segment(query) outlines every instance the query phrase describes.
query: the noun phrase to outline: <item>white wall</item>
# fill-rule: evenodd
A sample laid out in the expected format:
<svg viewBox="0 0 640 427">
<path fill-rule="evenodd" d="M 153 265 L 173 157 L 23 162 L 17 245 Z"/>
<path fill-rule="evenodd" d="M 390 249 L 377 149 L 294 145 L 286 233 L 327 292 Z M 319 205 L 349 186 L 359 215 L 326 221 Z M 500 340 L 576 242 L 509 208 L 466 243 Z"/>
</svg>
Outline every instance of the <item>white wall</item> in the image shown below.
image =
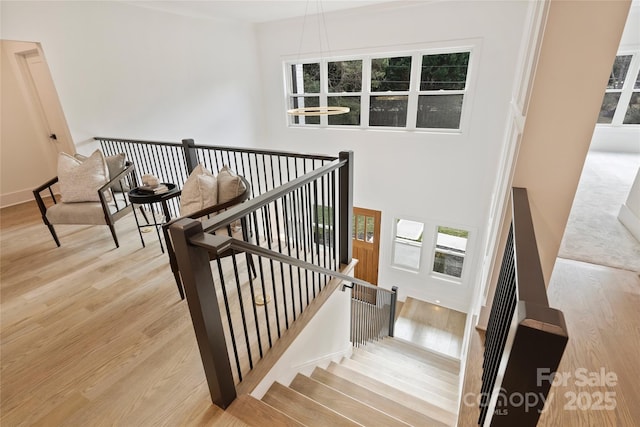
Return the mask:
<svg viewBox="0 0 640 427">
<path fill-rule="evenodd" d="M 89 151 L 92 147 L 84 144 L 94 136 L 106 136 L 177 141 L 191 137 L 202 143 L 229 145 L 251 145 L 255 142 L 256 125 L 259 119 L 257 95 L 259 88 L 254 33 L 251 25 L 228 21 L 223 22 L 176 15 L 119 2 L 65 1 L 58 2 L 2 1 L 1 32 L 2 39 L 41 41 L 75 143 L 80 151 Z"/>
<path fill-rule="evenodd" d="M 528 2 L 449 1 L 439 2 L 379 5 L 352 11 L 327 14 L 325 18 L 332 55 L 356 54 L 361 52 L 402 50 L 416 47 L 473 45 L 477 61 L 472 77 L 467 107 L 472 112 L 464 134 L 444 134 L 420 132 L 290 128 L 286 125 L 282 59 L 295 59 L 299 52 L 302 18 L 257 25 L 265 115 L 264 145 L 299 151 L 335 154 L 341 150 L 353 150 L 355 154 L 355 205 L 382 211 L 381 251 L 379 284 L 384 287 L 399 286 L 401 299 L 409 295 L 431 301 L 440 300 L 443 305 L 467 312 L 476 276 L 479 256 L 476 252 L 483 246 L 485 224 L 510 101 L 520 40 L 528 6 Z M 471 231 L 466 277 L 460 286 L 429 276 L 432 252 L 428 246 L 423 252 L 421 272 L 417 274 L 391 268 L 392 227 L 395 217 L 425 222 L 424 240 L 426 247 L 434 242 L 436 225 L 457 226 Z M 305 37 L 299 57 L 316 56 L 319 48 L 317 38 Z M 305 34 L 318 34 L 314 19 L 307 19 Z"/>
<path fill-rule="evenodd" d="M 586 157 L 605 89 L 620 40 L 631 1 L 605 1 L 579 2 L 552 0 L 550 6 L 524 127 L 513 180 L 513 186 L 527 188 L 540 259 L 546 285 L 548 286 Z M 567 81 L 563 79 L 564 70 L 582 70 Z"/>
<path fill-rule="evenodd" d="M 338 289 L 328 299 L 288 348 L 261 382 L 256 387 L 250 394 L 260 400 L 275 380 L 288 386 L 298 372 L 309 376 L 316 366 L 325 367 L 332 361 L 338 362 L 342 357 L 350 357 L 352 350 L 352 344 L 350 340 L 350 312 L 351 294 L 349 290 L 343 292 Z"/>
<path fill-rule="evenodd" d="M 619 213 L 618 218 L 623 225 L 627 228 L 638 241 L 640 241 L 640 169 L 639 169 L 626 201 L 621 207 Z"/>
<path fill-rule="evenodd" d="M 621 152 L 633 152 L 640 153 L 640 125 L 618 125 L 614 126 L 606 124 L 597 124 L 591 142 L 590 150 Z M 640 51 L 640 0 L 634 0 L 628 15 L 618 51 L 620 53 L 630 53 Z M 628 76 L 628 79 L 635 79 L 635 76 Z"/>
</svg>

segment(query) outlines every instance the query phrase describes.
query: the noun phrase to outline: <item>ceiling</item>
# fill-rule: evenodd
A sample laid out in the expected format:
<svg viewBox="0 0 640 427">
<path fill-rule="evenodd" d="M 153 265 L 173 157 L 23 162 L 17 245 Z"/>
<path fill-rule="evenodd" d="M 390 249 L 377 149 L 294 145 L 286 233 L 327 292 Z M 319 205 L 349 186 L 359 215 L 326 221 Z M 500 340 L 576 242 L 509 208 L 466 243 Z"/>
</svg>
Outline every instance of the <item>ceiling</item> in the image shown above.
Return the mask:
<svg viewBox="0 0 640 427">
<path fill-rule="evenodd" d="M 233 20 L 251 23 L 258 23 L 327 12 L 342 10 L 388 2 L 394 0 L 199 0 L 145 1 L 135 1 L 124 1 L 136 6 L 154 9 L 177 14 L 217 20 Z"/>
</svg>

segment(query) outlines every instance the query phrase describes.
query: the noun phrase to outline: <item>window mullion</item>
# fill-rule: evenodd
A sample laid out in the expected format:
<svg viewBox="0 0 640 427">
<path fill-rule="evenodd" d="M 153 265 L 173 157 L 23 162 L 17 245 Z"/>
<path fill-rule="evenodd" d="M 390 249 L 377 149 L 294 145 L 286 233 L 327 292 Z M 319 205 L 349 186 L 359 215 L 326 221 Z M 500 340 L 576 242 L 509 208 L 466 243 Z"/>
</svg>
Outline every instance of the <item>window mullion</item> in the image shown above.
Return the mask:
<svg viewBox="0 0 640 427">
<path fill-rule="evenodd" d="M 406 130 L 415 130 L 416 128 L 418 105 L 418 93 L 420 89 L 421 67 L 422 62 L 421 60 L 422 54 L 418 53 L 412 54 L 412 59 L 410 77 L 410 82 L 408 98 Z"/>
<path fill-rule="evenodd" d="M 327 107 L 328 105 L 327 92 L 328 94 L 328 62 L 325 58 L 320 61 L 320 84 L 319 103 L 320 107 Z M 320 114 L 320 127 L 328 127 L 328 116 L 325 114 Z"/>
<path fill-rule="evenodd" d="M 362 69 L 362 77 L 361 108 L 361 128 L 369 128 L 369 111 L 370 107 L 371 85 L 371 56 L 366 56 L 368 57 L 363 58 Z"/>
</svg>

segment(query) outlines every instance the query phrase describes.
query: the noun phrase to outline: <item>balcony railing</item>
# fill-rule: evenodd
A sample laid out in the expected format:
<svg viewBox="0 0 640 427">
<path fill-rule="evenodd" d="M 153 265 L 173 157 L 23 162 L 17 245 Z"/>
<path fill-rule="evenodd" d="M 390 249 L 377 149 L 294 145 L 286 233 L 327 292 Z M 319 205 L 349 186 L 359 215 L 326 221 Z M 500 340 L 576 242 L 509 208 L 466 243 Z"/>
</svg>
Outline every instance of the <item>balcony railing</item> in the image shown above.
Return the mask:
<svg viewBox="0 0 640 427">
<path fill-rule="evenodd" d="M 292 328 L 317 307 L 344 284 L 351 288 L 352 312 L 351 335 L 354 346 L 392 334 L 397 292 L 377 287 L 343 273 L 352 260 L 351 233 L 353 226 L 353 153 L 343 151 L 338 157 L 283 152 L 197 145 L 191 140 L 183 140 L 182 144 L 103 138 L 96 138 L 107 155 L 125 152 L 140 173 L 152 173 L 162 181 L 183 185 L 191 171 L 199 162 L 214 172 L 226 165 L 244 177 L 251 188 L 251 198 L 201 222 L 186 218 L 178 219 L 168 227 L 167 245 L 176 277 L 183 283 L 213 403 L 224 408 L 235 398 L 238 386 L 246 389 L 257 377 L 255 369 L 283 336 L 299 333 L 299 328 Z M 243 238 L 239 240 L 216 233 L 238 223 L 242 224 Z M 177 202 L 172 208 L 172 216 L 178 217 L 179 207 Z"/>
</svg>

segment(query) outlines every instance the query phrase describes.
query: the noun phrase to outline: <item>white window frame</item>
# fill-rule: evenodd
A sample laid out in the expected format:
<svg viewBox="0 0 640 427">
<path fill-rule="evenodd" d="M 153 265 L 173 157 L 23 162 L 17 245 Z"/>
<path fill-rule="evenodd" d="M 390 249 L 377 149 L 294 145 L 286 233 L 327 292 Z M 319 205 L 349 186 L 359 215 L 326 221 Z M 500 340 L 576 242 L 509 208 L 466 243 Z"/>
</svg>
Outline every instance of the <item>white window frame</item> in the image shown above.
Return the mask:
<svg viewBox="0 0 640 427">
<path fill-rule="evenodd" d="M 623 122 L 633 93 L 639 93 L 640 89 L 634 89 L 635 82 L 639 72 L 640 72 L 640 50 L 625 50 L 617 53 L 616 58 L 620 56 L 632 56 L 632 57 L 622 89 L 606 89 L 604 94 L 613 93 L 620 93 L 615 112 L 610 123 L 597 123 L 598 127 L 640 126 L 640 124 L 624 124 Z"/>
<path fill-rule="evenodd" d="M 391 262 L 391 266 L 397 269 L 419 274 L 423 261 L 422 259 L 424 246 L 425 244 L 424 239 L 426 224 L 422 221 L 405 217 L 393 218 L 393 226 Z M 418 263 L 417 267 L 409 266 L 410 265 L 396 263 L 396 254 L 397 244 L 402 244 L 419 247 Z M 421 224 L 422 226 L 422 241 L 418 242 L 414 240 L 398 237 L 398 233 L 397 226 L 400 220 L 405 220 Z"/>
<path fill-rule="evenodd" d="M 285 109 L 286 122 L 289 127 L 296 128 L 321 128 L 360 129 L 390 131 L 402 131 L 463 134 L 467 127 L 470 113 L 472 77 L 475 70 L 476 53 L 473 45 L 456 46 L 380 52 L 356 55 L 340 56 L 325 58 L 309 58 L 284 61 Z M 408 96 L 407 115 L 406 127 L 374 126 L 369 126 L 370 97 L 382 93 L 371 91 L 371 59 L 411 56 L 412 60 L 409 91 L 388 92 L 398 96 Z M 328 96 L 360 96 L 360 125 L 329 125 L 327 115 L 321 115 L 319 124 L 294 123 L 295 118 L 286 112 L 293 107 L 290 101 L 295 97 L 318 96 L 320 106 L 326 106 Z M 469 52 L 469 60 L 464 90 L 421 91 L 420 87 L 423 55 L 451 54 Z M 454 95 L 463 94 L 463 101 L 458 129 L 448 128 L 428 128 L 416 127 L 419 95 Z M 362 71 L 361 92 L 354 92 L 328 93 L 328 62 L 362 60 Z M 320 93 L 313 93 L 293 94 L 291 66 L 295 64 L 308 64 L 315 63 L 320 64 Z"/>
<path fill-rule="evenodd" d="M 442 223 L 440 223 L 435 226 L 429 267 L 431 276 L 456 284 L 462 284 L 465 278 L 466 274 L 469 255 L 470 242 L 472 231 L 467 227 L 450 225 Z M 463 254 L 456 252 L 444 250 L 437 247 L 438 237 L 438 230 L 440 227 L 444 227 L 462 230 L 467 232 L 465 251 Z M 462 268 L 460 277 L 458 277 L 434 271 L 434 265 L 436 253 L 442 253 L 446 254 L 449 253 L 463 258 Z"/>
</svg>

